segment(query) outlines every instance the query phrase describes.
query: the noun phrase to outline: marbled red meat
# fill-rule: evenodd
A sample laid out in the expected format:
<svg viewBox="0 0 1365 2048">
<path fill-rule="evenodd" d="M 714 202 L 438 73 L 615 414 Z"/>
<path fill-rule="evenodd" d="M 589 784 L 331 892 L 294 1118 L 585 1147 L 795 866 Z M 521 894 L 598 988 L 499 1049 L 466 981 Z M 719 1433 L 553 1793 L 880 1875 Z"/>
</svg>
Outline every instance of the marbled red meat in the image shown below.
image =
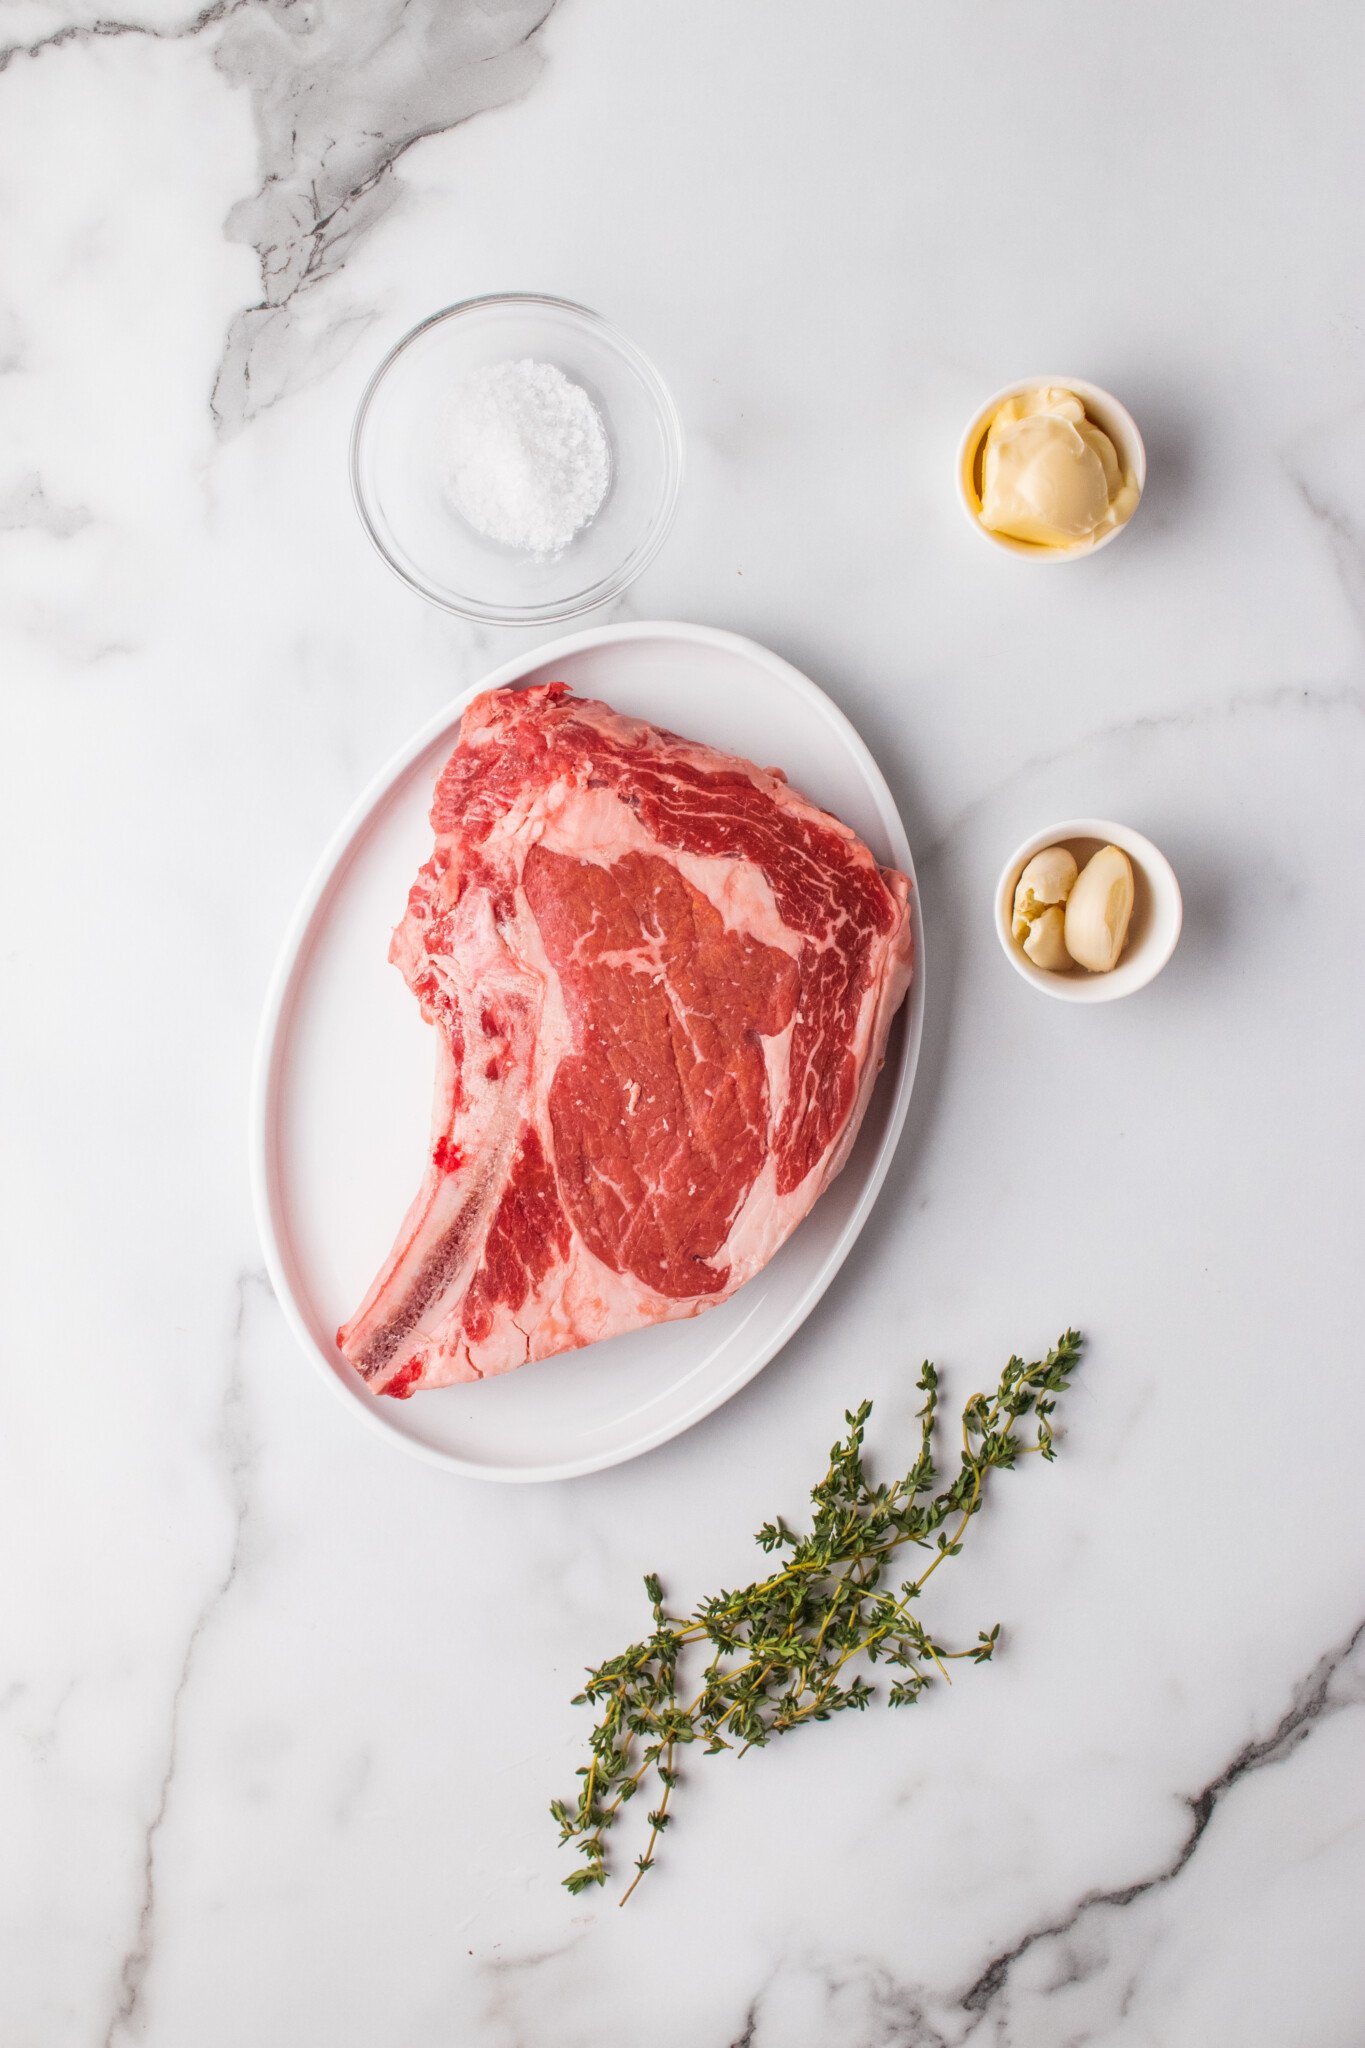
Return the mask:
<svg viewBox="0 0 1365 2048">
<path fill-rule="evenodd" d="M 912 969 L 907 878 L 880 867 L 856 835 L 769 772 L 549 686 L 487 693 L 470 704 L 434 797 L 435 852 L 420 872 L 390 949 L 437 1034 L 436 1102 L 425 1179 L 386 1263 L 337 1343 L 375 1391 L 394 1394 L 493 1374 L 639 1326 L 695 1313 L 724 1299 L 765 1264 L 839 1170 L 850 1149 Z"/>
</svg>

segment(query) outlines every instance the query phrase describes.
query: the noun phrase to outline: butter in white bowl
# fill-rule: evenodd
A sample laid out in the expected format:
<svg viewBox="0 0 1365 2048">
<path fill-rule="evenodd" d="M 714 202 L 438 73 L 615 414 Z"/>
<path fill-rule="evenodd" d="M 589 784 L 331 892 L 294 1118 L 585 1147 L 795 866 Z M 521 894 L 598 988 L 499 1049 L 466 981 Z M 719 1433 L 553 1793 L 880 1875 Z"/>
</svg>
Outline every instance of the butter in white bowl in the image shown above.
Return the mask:
<svg viewBox="0 0 1365 2048">
<path fill-rule="evenodd" d="M 958 485 L 965 509 L 977 530 L 998 546 L 1037 560 L 1072 560 L 1093 552 L 1122 532 L 1139 504 L 1145 482 L 1145 452 L 1133 418 L 1112 396 L 1079 379 L 1029 379 L 994 394 L 975 414 L 959 450 Z"/>
<path fill-rule="evenodd" d="M 1087 416 L 1083 401 L 1068 389 L 1045 387 L 1011 397 L 997 410 L 988 429 L 983 450 L 981 522 L 989 531 L 1041 546 L 1065 548 L 1095 540 L 1112 527 L 1125 523 L 1137 505 L 1138 491 L 1132 475 L 1121 470 L 1113 440 Z"/>
</svg>

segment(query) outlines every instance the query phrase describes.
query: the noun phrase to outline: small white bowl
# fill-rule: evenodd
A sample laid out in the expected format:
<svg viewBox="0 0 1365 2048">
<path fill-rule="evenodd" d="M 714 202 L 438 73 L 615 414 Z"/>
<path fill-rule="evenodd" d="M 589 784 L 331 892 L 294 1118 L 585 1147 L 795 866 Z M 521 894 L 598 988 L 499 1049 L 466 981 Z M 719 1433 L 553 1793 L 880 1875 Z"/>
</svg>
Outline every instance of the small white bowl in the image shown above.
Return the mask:
<svg viewBox="0 0 1365 2048">
<path fill-rule="evenodd" d="M 1015 970 L 1039 991 L 1065 1001 L 1084 1003 L 1106 1002 L 1132 993 L 1150 983 L 1170 959 L 1180 935 L 1183 912 L 1181 892 L 1173 868 L 1156 846 L 1143 835 L 1112 821 L 1082 818 L 1063 821 L 1031 836 L 1019 846 L 1001 871 L 995 894 L 995 921 L 999 942 Z M 1045 971 L 1029 960 L 1012 938 L 1013 894 L 1025 864 L 1038 852 L 1058 844 L 1070 847 L 1080 865 L 1103 846 L 1112 844 L 1128 855 L 1134 869 L 1135 903 L 1128 938 L 1118 965 L 1108 973 L 1093 973 L 1079 967 L 1064 971 Z"/>
<path fill-rule="evenodd" d="M 1066 375 L 1028 377 L 997 390 L 981 405 L 965 431 L 958 451 L 957 488 L 964 511 L 975 531 L 993 546 L 1040 563 L 1071 562 L 1091 556 L 1125 532 L 1139 509 L 1146 482 L 1146 457 L 1143 439 L 1129 411 L 1111 394 L 1090 382 Z M 1112 439 L 1122 472 L 1133 476 L 1139 491 L 1139 505 L 1124 524 L 1110 528 L 1096 541 L 1080 541 L 1069 547 L 1048 547 L 993 532 L 981 523 L 981 452 L 987 431 L 997 410 L 1007 399 L 1047 386 L 1067 389 L 1083 401 L 1088 417 Z"/>
</svg>

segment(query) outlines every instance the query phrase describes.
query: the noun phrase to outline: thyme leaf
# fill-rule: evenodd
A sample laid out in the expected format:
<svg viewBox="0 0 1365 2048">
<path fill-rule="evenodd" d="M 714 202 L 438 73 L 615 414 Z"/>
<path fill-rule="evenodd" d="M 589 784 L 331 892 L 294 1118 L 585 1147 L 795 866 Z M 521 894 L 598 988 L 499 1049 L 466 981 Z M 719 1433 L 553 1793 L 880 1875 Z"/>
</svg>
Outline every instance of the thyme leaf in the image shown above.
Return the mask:
<svg viewBox="0 0 1365 2048">
<path fill-rule="evenodd" d="M 1042 1361 L 1009 1358 L 994 1394 L 974 1393 L 962 1412 L 959 1470 L 944 1484 L 933 1460 L 939 1376 L 927 1360 L 916 1383 L 923 1396 L 917 1457 L 900 1479 L 873 1484 L 864 1468 L 863 1447 L 871 1402 L 845 1413 L 847 1434 L 833 1445 L 825 1475 L 813 1490 L 811 1528 L 799 1535 L 778 1515 L 756 1533 L 759 1546 L 779 1563 L 761 1580 L 705 1598 L 686 1619 L 669 1614 L 658 1575 L 644 1577 L 653 1625 L 648 1635 L 594 1669 L 574 1702 L 597 1710 L 576 1800 L 550 1803 L 563 1845 L 571 1843 L 582 1862 L 562 1881 L 572 1894 L 608 1880 L 606 1837 L 647 1779 L 658 1793 L 622 1904 L 655 1861 L 659 1842 L 671 1822 L 679 1752 L 697 1744 L 702 1755 L 764 1746 L 775 1737 L 848 1710 L 862 1711 L 877 1693 L 866 1676 L 849 1668 L 855 1659 L 891 1667 L 888 1705 L 909 1706 L 954 1661 L 989 1662 L 1000 1639 L 999 1623 L 963 1649 L 940 1643 L 911 1609 L 944 1559 L 957 1556 L 990 1474 L 1035 1451 L 1050 1462 L 1056 1453 L 1050 1417 L 1080 1358 L 1082 1337 L 1068 1329 Z M 684 1652 L 701 1643 L 711 1652 L 692 1689 L 679 1681 Z M 929 1555 L 916 1574 L 896 1583 L 897 1554 L 906 1546 Z"/>
</svg>

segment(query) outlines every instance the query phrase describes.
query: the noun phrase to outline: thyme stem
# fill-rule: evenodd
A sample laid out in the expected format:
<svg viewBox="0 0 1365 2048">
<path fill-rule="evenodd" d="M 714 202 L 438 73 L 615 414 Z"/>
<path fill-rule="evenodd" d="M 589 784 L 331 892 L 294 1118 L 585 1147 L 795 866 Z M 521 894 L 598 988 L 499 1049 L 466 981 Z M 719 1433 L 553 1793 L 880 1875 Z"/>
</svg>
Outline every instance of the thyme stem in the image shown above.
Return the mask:
<svg viewBox="0 0 1365 2048">
<path fill-rule="evenodd" d="M 670 1824 L 677 1748 L 700 1742 L 706 1755 L 739 1746 L 741 1755 L 802 1724 L 866 1706 L 876 1691 L 861 1673 L 843 1684 L 845 1668 L 859 1655 L 897 1670 L 887 1703 L 911 1705 L 953 1660 L 989 1661 L 999 1639 L 999 1624 L 965 1648 L 947 1649 L 933 1639 L 910 1610 L 945 1559 L 956 1555 L 984 1499 L 987 1475 L 1036 1450 L 1049 1462 L 1055 1453 L 1050 1416 L 1079 1360 L 1083 1340 L 1069 1329 L 1040 1362 L 1011 1357 L 993 1394 L 974 1393 L 963 1410 L 959 1469 L 947 1485 L 939 1485 L 932 1454 L 939 1378 L 927 1361 L 917 1383 L 924 1397 L 918 1457 L 901 1479 L 873 1485 L 861 1455 L 871 1402 L 846 1414 L 847 1435 L 832 1447 L 825 1475 L 812 1491 L 812 1528 L 799 1538 L 778 1516 L 757 1533 L 764 1551 L 788 1553 L 781 1569 L 737 1591 L 716 1593 L 684 1618 L 667 1614 L 658 1577 L 644 1579 L 655 1623 L 651 1634 L 591 1672 L 577 1701 L 599 1709 L 576 1802 L 552 1801 L 562 1843 L 574 1843 L 583 1862 L 563 1881 L 572 1893 L 607 1882 L 606 1834 L 651 1771 L 662 1790 L 622 1905 L 657 1859 L 658 1841 Z M 685 1706 L 678 1699 L 678 1671 L 683 1652 L 704 1641 L 711 1649 L 698 1689 Z M 880 1585 L 888 1563 L 906 1544 L 933 1551 L 922 1570 L 895 1589 Z M 1021 1441 L 1015 1425 L 1032 1416 L 1034 1439 Z"/>
</svg>

